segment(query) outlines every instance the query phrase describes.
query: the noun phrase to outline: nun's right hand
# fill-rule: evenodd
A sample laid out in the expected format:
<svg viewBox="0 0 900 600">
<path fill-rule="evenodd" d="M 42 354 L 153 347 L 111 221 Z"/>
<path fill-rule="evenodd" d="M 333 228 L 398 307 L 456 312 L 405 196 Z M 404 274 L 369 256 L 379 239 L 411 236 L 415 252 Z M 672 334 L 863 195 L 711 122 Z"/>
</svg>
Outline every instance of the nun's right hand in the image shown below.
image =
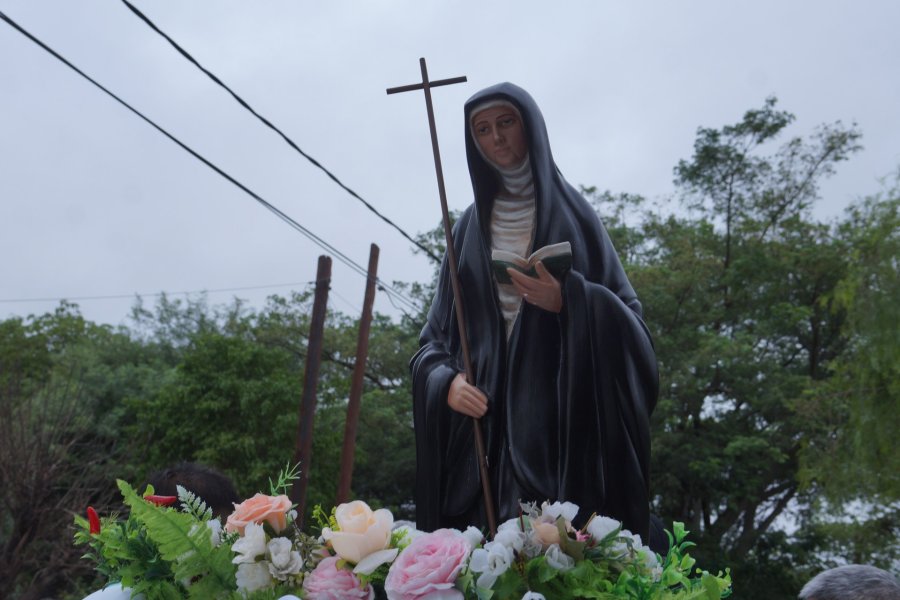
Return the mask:
<svg viewBox="0 0 900 600">
<path fill-rule="evenodd" d="M 478 388 L 468 383 L 464 373 L 458 373 L 451 383 L 447 401 L 450 408 L 457 412 L 476 418 L 482 417 L 487 411 L 488 404 L 486 395 Z"/>
</svg>

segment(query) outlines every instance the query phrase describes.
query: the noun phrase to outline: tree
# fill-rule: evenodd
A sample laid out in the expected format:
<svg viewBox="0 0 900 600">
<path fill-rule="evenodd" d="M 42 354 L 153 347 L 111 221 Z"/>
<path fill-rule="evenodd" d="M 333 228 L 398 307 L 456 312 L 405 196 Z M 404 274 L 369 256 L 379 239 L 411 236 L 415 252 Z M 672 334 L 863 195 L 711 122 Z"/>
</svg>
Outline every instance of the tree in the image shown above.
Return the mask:
<svg viewBox="0 0 900 600">
<path fill-rule="evenodd" d="M 900 308 L 897 301 L 900 293 L 900 171 L 894 186 L 882 194 L 867 198 L 848 209 L 847 220 L 838 228 L 849 254 L 848 269 L 832 291 L 831 299 L 835 307 L 848 314 L 843 327 L 849 344 L 841 362 L 832 366 L 832 376 L 811 393 L 807 410 L 839 416 L 825 445 L 810 445 L 806 450 L 807 481 L 819 482 L 832 500 L 839 501 L 857 498 L 861 495 L 878 498 L 888 503 L 900 500 L 900 454 L 896 450 L 895 435 L 900 428 L 900 416 L 897 411 L 900 399 Z"/>
<path fill-rule="evenodd" d="M 93 354 L 91 350 L 112 342 L 123 343 L 120 334 L 84 321 L 73 305 L 63 304 L 53 313 L 25 320 L 11 319 L 0 323 L 0 508 L 0 596 L 27 599 L 43 598 L 62 587 L 92 576 L 90 567 L 79 559 L 81 552 L 72 545 L 72 513 L 80 513 L 91 503 L 108 504 L 113 496 L 108 475 L 115 461 L 114 437 L 109 437 L 97 416 L 101 400 L 96 393 L 93 376 L 98 372 L 76 358 Z"/>
<path fill-rule="evenodd" d="M 768 155 L 793 118 L 769 98 L 761 109 L 748 111 L 739 123 L 718 129 L 700 128 L 692 157 L 675 167 L 675 183 L 687 213 L 679 215 L 645 211 L 638 225 L 627 226 L 623 205 L 636 209 L 639 198 L 593 194 L 603 211 L 613 204 L 613 242 L 623 241 L 622 257 L 644 307 L 645 317 L 656 342 L 661 378 L 661 397 L 653 418 L 652 485 L 656 506 L 666 521 L 687 520 L 709 562 L 728 562 L 750 574 L 773 551 L 773 526 L 789 507 L 804 501 L 797 474 L 802 447 L 827 433 L 797 407 L 806 392 L 831 374 L 830 367 L 846 349 L 845 311 L 837 308 L 831 294 L 848 269 L 847 244 L 827 225 L 814 222 L 808 210 L 817 197 L 818 182 L 859 147 L 857 129 L 836 124 L 821 127 L 810 139 L 792 138 Z M 787 593 L 797 583 L 788 576 L 781 579 L 781 593 Z"/>
<path fill-rule="evenodd" d="M 816 493 L 816 511 L 811 515 L 806 535 L 832 554 L 854 561 L 888 567 L 900 560 L 900 455 L 895 446 L 900 423 L 900 345 L 900 310 L 897 303 L 900 286 L 900 172 L 893 186 L 850 207 L 838 233 L 848 249 L 849 267 L 830 295 L 834 307 L 847 315 L 842 328 L 848 344 L 840 360 L 829 365 L 831 377 L 819 382 L 803 399 L 799 406 L 827 434 L 808 441 L 801 454 L 800 482 Z"/>
</svg>

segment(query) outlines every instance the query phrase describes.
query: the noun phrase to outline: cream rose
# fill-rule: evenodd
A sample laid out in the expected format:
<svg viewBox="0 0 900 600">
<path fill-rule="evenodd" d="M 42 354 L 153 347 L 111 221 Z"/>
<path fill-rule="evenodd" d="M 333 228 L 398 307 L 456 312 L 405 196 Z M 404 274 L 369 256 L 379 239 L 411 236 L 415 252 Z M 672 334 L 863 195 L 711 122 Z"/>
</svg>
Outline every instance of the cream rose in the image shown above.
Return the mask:
<svg viewBox="0 0 900 600">
<path fill-rule="evenodd" d="M 383 509 L 373 511 L 364 501 L 355 501 L 337 506 L 335 514 L 339 531 L 334 531 L 329 528 L 322 529 L 323 539 L 330 544 L 336 554 L 343 560 L 356 564 L 369 555 L 387 548 L 390 542 L 393 517 L 390 511 Z"/>
<path fill-rule="evenodd" d="M 545 522 L 539 522 L 533 521 L 532 525 L 535 541 L 539 543 L 545 548 L 561 542 L 560 537 L 559 530 L 555 522 L 551 523 Z"/>
<path fill-rule="evenodd" d="M 235 510 L 228 516 L 225 527 L 226 532 L 238 531 L 243 536 L 245 527 L 250 523 L 261 524 L 265 522 L 271 526 L 276 533 L 281 532 L 287 525 L 287 512 L 291 509 L 292 503 L 286 495 L 270 496 L 257 493 L 256 495 L 240 504 L 235 505 Z"/>
</svg>

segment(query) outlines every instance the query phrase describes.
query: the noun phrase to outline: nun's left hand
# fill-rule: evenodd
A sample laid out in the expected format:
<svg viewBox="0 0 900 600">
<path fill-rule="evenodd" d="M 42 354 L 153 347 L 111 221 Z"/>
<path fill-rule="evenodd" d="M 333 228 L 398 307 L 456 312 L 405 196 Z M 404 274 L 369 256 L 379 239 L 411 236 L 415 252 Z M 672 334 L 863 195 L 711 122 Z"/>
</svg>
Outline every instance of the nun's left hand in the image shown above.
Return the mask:
<svg viewBox="0 0 900 600">
<path fill-rule="evenodd" d="M 559 313 L 562 308 L 562 295 L 560 283 L 547 270 L 541 261 L 535 265 L 538 278 L 530 277 L 514 269 L 507 269 L 515 288 L 525 301 L 553 313 Z"/>
</svg>

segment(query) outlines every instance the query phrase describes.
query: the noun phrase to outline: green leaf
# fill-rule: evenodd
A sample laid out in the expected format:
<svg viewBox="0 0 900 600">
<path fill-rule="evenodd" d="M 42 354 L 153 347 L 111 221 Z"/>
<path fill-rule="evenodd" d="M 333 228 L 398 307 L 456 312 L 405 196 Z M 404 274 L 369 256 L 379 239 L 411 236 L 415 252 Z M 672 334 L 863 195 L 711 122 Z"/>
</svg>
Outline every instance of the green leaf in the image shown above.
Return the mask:
<svg viewBox="0 0 900 600">
<path fill-rule="evenodd" d="M 173 565 L 173 576 L 176 581 L 191 581 L 191 587 L 196 586 L 210 597 L 216 597 L 235 589 L 235 566 L 231 563 L 232 553 L 229 547 L 221 546 L 217 548 L 212 545 L 209 531 L 204 522 L 197 521 L 187 514 L 155 506 L 145 501 L 124 481 L 118 480 L 118 484 L 126 504 L 131 508 L 132 514 L 146 526 L 148 535 L 158 546 L 161 557 Z"/>
</svg>

